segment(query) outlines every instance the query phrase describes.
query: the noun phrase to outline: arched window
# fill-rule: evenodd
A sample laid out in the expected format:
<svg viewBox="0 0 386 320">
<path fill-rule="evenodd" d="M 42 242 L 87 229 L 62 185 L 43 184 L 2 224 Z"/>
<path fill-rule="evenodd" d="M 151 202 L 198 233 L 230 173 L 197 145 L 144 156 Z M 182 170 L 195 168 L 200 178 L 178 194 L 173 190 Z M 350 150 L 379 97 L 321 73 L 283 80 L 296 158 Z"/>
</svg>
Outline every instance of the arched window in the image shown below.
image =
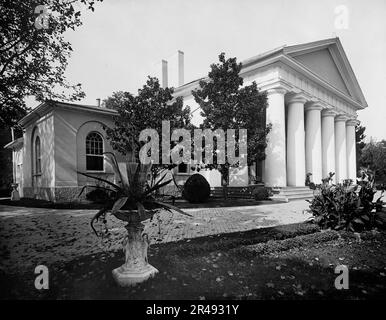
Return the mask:
<svg viewBox="0 0 386 320">
<path fill-rule="evenodd" d="M 35 140 L 35 174 L 41 174 L 41 148 L 40 139 L 38 135 Z"/>
<path fill-rule="evenodd" d="M 86 140 L 86 170 L 91 171 L 103 171 L 104 169 L 103 142 L 103 138 L 98 132 L 92 132 L 87 135 Z"/>
</svg>

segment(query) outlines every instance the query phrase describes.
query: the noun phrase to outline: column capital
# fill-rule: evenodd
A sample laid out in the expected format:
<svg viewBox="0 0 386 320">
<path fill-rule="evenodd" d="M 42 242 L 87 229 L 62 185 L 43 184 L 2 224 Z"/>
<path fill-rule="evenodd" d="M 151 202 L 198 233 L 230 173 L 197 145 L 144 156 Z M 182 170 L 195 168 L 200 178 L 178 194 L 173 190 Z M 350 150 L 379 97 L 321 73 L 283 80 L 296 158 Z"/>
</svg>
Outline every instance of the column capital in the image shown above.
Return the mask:
<svg viewBox="0 0 386 320">
<path fill-rule="evenodd" d="M 290 103 L 294 103 L 298 102 L 299 103 L 303 103 L 303 104 L 307 102 L 308 101 L 308 97 L 304 94 L 302 93 L 292 93 L 288 95 L 287 102 Z"/>
<path fill-rule="evenodd" d="M 277 93 L 282 94 L 286 94 L 288 91 L 285 87 L 281 86 L 277 86 L 279 87 L 275 87 L 267 89 L 266 90 L 267 94 L 273 94 Z"/>
<path fill-rule="evenodd" d="M 322 117 L 335 117 L 337 114 L 336 110 L 335 112 L 334 109 L 330 108 L 326 108 L 322 110 Z"/>
<path fill-rule="evenodd" d="M 354 118 L 350 118 L 352 119 L 348 119 L 346 123 L 346 126 L 355 126 L 360 124 L 360 121 Z"/>
<path fill-rule="evenodd" d="M 317 110 L 321 110 L 325 108 L 325 104 L 321 103 L 323 102 L 315 101 L 311 101 L 309 102 L 305 105 L 305 109 L 306 111 Z"/>
<path fill-rule="evenodd" d="M 265 91 L 269 94 L 279 93 L 284 94 L 290 91 L 292 87 L 291 85 L 282 79 L 274 79 L 274 80 L 259 86 L 259 90 L 264 91 Z"/>
<path fill-rule="evenodd" d="M 342 114 L 338 114 L 335 118 L 335 122 L 346 122 L 349 118 L 348 119 L 347 115 Z"/>
</svg>

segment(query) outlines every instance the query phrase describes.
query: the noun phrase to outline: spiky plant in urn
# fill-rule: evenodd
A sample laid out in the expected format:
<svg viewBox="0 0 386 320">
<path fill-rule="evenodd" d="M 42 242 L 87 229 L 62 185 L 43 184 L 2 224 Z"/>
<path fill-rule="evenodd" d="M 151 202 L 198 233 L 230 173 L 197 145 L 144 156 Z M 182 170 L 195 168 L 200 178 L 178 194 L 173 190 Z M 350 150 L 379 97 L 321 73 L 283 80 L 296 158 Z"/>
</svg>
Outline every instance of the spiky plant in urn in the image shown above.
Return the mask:
<svg viewBox="0 0 386 320">
<path fill-rule="evenodd" d="M 175 211 L 183 215 L 192 216 L 172 205 L 159 201 L 155 197 L 155 192 L 159 189 L 171 182 L 171 179 L 165 181 L 166 173 L 152 186 L 147 185 L 148 176 L 152 166 L 151 164 L 131 163 L 118 163 L 114 154 L 106 152 L 106 158 L 114 170 L 117 182 L 115 183 L 99 177 L 95 177 L 86 173 L 78 172 L 80 174 L 106 184 L 109 187 L 99 186 L 93 186 L 93 187 L 107 190 L 111 196 L 111 200 L 107 201 L 102 209 L 99 210 L 91 220 L 91 227 L 98 237 L 98 234 L 94 227 L 94 222 L 98 220 L 106 221 L 105 216 L 109 213 L 118 219 L 127 223 L 125 227 L 127 231 L 127 236 L 123 239 L 123 243 L 125 254 L 125 263 L 112 271 L 113 276 L 117 283 L 122 286 L 131 286 L 144 281 L 152 277 L 159 271 L 147 262 L 147 253 L 149 241 L 147 235 L 143 233 L 144 227 L 143 221 L 151 218 L 160 210 Z M 85 187 L 81 191 L 80 195 L 84 191 Z"/>
</svg>

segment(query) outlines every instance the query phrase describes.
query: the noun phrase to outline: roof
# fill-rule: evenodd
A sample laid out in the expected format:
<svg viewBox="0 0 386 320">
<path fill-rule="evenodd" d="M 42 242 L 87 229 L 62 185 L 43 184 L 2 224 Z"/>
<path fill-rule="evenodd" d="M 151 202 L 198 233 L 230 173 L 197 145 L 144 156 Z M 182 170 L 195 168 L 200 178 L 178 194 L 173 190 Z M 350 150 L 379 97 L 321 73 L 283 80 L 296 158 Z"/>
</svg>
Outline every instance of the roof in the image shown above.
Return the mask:
<svg viewBox="0 0 386 320">
<path fill-rule="evenodd" d="M 12 141 L 4 146 L 4 148 L 9 149 L 16 149 L 21 147 L 22 146 L 23 146 L 24 141 L 23 137 L 19 137 L 21 138 L 16 139 L 13 141 Z"/>
<path fill-rule="evenodd" d="M 367 103 L 351 66 L 345 53 L 339 38 L 336 37 L 302 44 L 289 46 L 285 45 L 279 47 L 247 59 L 242 62 L 242 67 L 241 74 L 245 73 L 250 71 L 275 62 L 281 61 L 305 74 L 310 78 L 314 80 L 327 89 L 331 90 L 351 104 L 360 109 L 367 107 Z M 300 55 L 317 51 L 324 49 L 328 49 L 350 93 L 350 96 L 335 87 L 299 61 L 295 57 Z M 174 93 L 177 95 L 188 96 L 192 90 L 198 87 L 200 80 L 208 79 L 208 77 L 204 77 L 188 83 L 176 88 Z"/>
<path fill-rule="evenodd" d="M 28 113 L 28 114 L 19 121 L 19 123 L 23 128 L 29 123 L 34 120 L 36 120 L 40 118 L 44 115 L 56 108 L 67 109 L 80 112 L 89 112 L 109 115 L 113 116 L 117 114 L 117 111 L 110 109 L 89 105 L 71 103 L 52 100 L 47 100 L 39 105 Z"/>
<path fill-rule="evenodd" d="M 339 38 L 330 38 L 327 39 L 290 46 L 284 45 L 242 61 L 242 67 L 241 74 L 280 61 L 300 71 L 308 77 L 327 89 L 332 91 L 358 109 L 362 109 L 367 107 L 367 103 L 343 48 Z M 350 94 L 341 91 L 296 59 L 297 56 L 323 49 L 326 48 L 329 50 Z M 24 127 L 31 121 L 41 118 L 43 115 L 56 108 L 62 108 L 82 112 L 89 112 L 109 115 L 114 116 L 118 112 L 114 110 L 95 106 L 49 100 L 42 103 L 20 120 L 19 124 Z M 208 77 L 203 77 L 190 82 L 176 88 L 174 92 L 175 96 L 181 96 L 185 97 L 191 95 L 191 91 L 198 87 L 199 81 L 208 79 Z"/>
</svg>

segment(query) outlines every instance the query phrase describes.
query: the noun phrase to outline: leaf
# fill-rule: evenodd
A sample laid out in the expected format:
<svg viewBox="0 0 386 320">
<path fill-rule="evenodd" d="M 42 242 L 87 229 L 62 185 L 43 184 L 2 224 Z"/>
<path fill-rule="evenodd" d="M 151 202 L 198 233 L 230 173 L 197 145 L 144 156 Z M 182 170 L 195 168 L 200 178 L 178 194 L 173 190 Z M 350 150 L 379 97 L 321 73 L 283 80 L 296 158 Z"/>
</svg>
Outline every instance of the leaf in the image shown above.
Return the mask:
<svg viewBox="0 0 386 320">
<path fill-rule="evenodd" d="M 110 152 L 104 152 L 104 154 L 108 155 L 111 157 L 106 157 L 108 161 L 111 165 L 116 175 L 119 177 L 121 184 L 123 184 L 123 180 L 121 172 L 119 168 L 119 166 L 115 156 L 114 153 Z"/>
<path fill-rule="evenodd" d="M 155 191 L 168 184 L 173 180 L 171 179 L 169 180 L 168 180 L 162 183 L 158 183 L 156 184 L 148 190 L 143 194 L 144 197 Z"/>
<path fill-rule="evenodd" d="M 98 236 L 98 234 L 93 225 L 94 221 L 96 220 L 108 210 L 109 209 L 105 207 L 105 208 L 100 209 L 94 216 L 91 220 L 90 223 L 92 229 L 97 236 Z"/>
<path fill-rule="evenodd" d="M 122 192 L 123 190 L 117 185 L 105 179 L 98 177 L 93 176 L 88 174 L 77 171 L 77 173 L 82 175 L 99 181 L 104 182 L 110 185 L 116 189 L 118 191 Z"/>
<path fill-rule="evenodd" d="M 352 221 L 359 224 L 364 224 L 364 222 L 359 218 L 357 218 Z"/>
<path fill-rule="evenodd" d="M 111 211 L 112 214 L 114 214 L 123 207 L 126 203 L 128 199 L 128 197 L 122 197 L 115 201 L 115 202 Z"/>
<path fill-rule="evenodd" d="M 165 207 L 169 209 L 173 210 L 181 214 L 191 217 L 193 217 L 193 216 L 187 213 L 186 213 L 177 207 L 174 206 L 163 202 L 157 201 L 152 201 L 156 204 L 160 205 L 161 207 Z"/>
<path fill-rule="evenodd" d="M 362 215 L 360 218 L 363 220 L 370 221 L 370 218 L 366 215 Z"/>
</svg>

